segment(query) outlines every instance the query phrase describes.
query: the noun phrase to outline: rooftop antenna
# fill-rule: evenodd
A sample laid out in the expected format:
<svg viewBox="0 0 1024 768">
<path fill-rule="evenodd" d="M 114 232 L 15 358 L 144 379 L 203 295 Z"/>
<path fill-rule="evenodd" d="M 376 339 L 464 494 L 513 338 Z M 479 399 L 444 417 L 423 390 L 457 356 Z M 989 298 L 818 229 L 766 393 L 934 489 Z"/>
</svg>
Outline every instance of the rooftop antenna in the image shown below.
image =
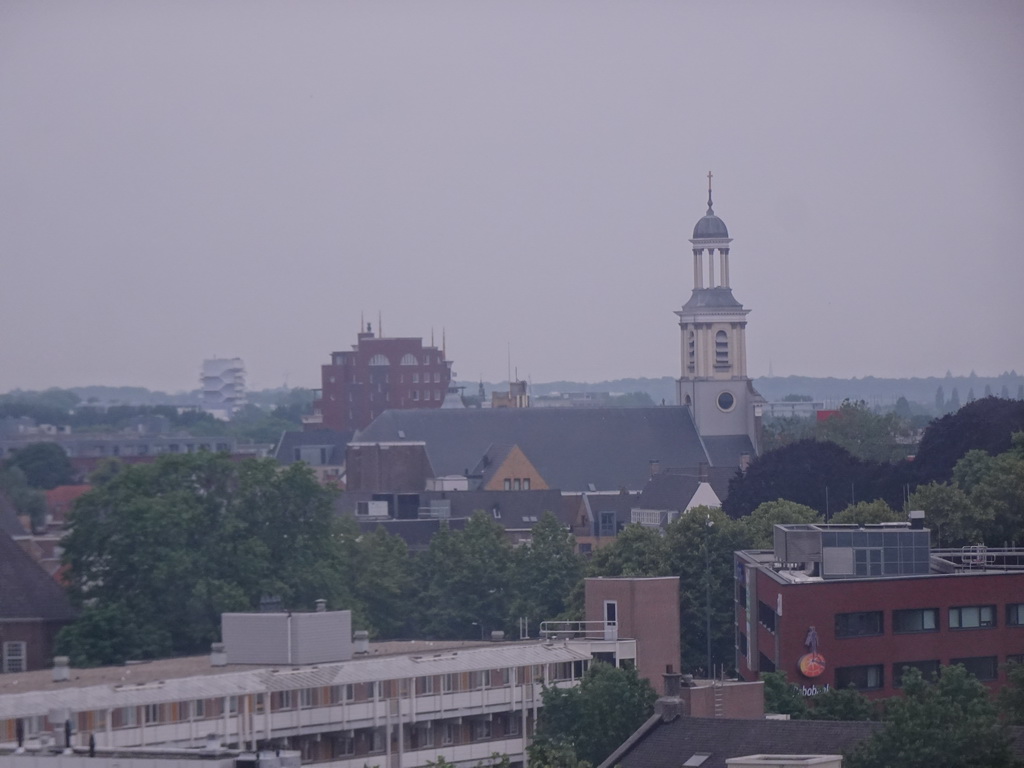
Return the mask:
<svg viewBox="0 0 1024 768">
<path fill-rule="evenodd" d="M 508 380 L 511 384 L 512 378 L 511 356 L 510 347 L 510 342 L 507 342 L 507 365 L 508 367 L 507 372 Z"/>
<path fill-rule="evenodd" d="M 360 319 L 359 330 L 358 328 L 359 333 L 363 333 L 366 327 L 365 322 L 364 311 L 361 310 Z"/>
<path fill-rule="evenodd" d="M 435 348 L 434 331 L 433 326 L 431 329 L 431 339 L 430 346 Z"/>
<path fill-rule="evenodd" d="M 382 324 L 381 313 L 379 309 L 378 314 L 378 338 L 384 338 L 382 330 Z"/>
</svg>

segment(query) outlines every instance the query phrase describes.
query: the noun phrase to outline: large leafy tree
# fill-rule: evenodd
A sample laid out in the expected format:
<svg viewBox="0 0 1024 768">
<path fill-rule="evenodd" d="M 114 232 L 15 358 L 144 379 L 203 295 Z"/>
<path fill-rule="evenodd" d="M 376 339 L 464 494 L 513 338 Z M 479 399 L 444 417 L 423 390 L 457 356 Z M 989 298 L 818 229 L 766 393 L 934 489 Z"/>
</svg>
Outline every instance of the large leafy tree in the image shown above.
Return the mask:
<svg viewBox="0 0 1024 768">
<path fill-rule="evenodd" d="M 6 462 L 7 466 L 20 469 L 24 474 L 27 482 L 31 487 L 41 489 L 50 489 L 73 482 L 74 478 L 74 471 L 66 452 L 55 442 L 40 442 L 26 445 L 18 449 Z"/>
<path fill-rule="evenodd" d="M 772 549 L 774 545 L 774 526 L 782 524 L 809 524 L 822 522 L 822 517 L 814 508 L 782 499 L 774 501 L 762 503 L 749 515 L 740 519 L 745 529 L 749 547 L 757 549 Z"/>
<path fill-rule="evenodd" d="M 635 669 L 620 668 L 595 662 L 585 674 L 579 686 L 566 689 L 548 688 L 542 693 L 543 705 L 534 742 L 529 748 L 530 765 L 578 766 L 581 761 L 598 766 L 652 714 L 656 693 L 647 680 L 639 678 Z"/>
<path fill-rule="evenodd" d="M 958 665 L 944 668 L 936 682 L 925 682 L 919 670 L 908 669 L 903 678 L 903 696 L 890 700 L 885 709 L 886 727 L 853 750 L 844 763 L 852 768 L 889 768 L 894 765 L 903 768 L 1010 768 L 1014 763 L 1005 728 L 998 720 L 996 708 L 984 685 Z"/>
<path fill-rule="evenodd" d="M 905 458 L 906 450 L 904 438 L 909 435 L 909 422 L 894 412 L 879 414 L 872 412 L 863 401 L 854 402 L 846 400 L 836 412 L 823 421 L 817 423 L 817 438 L 838 444 L 860 459 L 878 462 L 890 462 Z"/>
<path fill-rule="evenodd" d="M 861 526 L 865 525 L 892 522 L 901 522 L 906 520 L 906 514 L 894 510 L 881 499 L 870 502 L 863 501 L 849 506 L 832 517 L 830 522 L 838 524 L 856 524 Z"/>
<path fill-rule="evenodd" d="M 256 609 L 262 595 L 276 595 L 289 608 L 311 608 L 318 597 L 337 607 L 348 607 L 351 572 L 331 510 L 331 496 L 301 464 L 281 470 L 270 460 L 231 461 L 227 456 L 204 454 L 164 457 L 152 464 L 125 468 L 77 502 L 64 545 L 71 595 L 85 609 L 79 621 L 62 631 L 59 641 L 60 652 L 70 654 L 77 664 L 117 663 L 127 659 L 199 652 L 219 637 L 220 612 Z"/>
<path fill-rule="evenodd" d="M 391 535 L 381 527 L 361 537 L 350 555 L 357 564 L 353 586 L 357 604 L 362 607 L 361 617 L 375 638 L 388 639 L 407 637 L 411 632 L 411 620 L 416 589 L 413 566 L 406 544 L 400 537 Z M 342 524 L 350 536 L 357 534 L 356 525 L 347 517 Z"/>
<path fill-rule="evenodd" d="M 849 451 L 830 441 L 802 440 L 764 454 L 755 459 L 744 474 L 739 474 L 730 481 L 729 493 L 722 507 L 733 518 L 748 515 L 762 503 L 784 499 L 812 508 L 824 515 L 844 507 L 853 498 L 882 498 L 892 505 L 901 503 L 904 479 L 899 471 L 890 466 L 862 460 L 852 455 Z"/>
<path fill-rule="evenodd" d="M 583 565 L 580 556 L 576 554 L 574 536 L 550 513 L 545 513 L 532 530 L 531 541 L 514 549 L 512 561 L 512 584 L 515 592 L 511 605 L 511 619 L 527 618 L 533 625 L 545 620 L 565 618 L 570 598 L 582 580 Z"/>
<path fill-rule="evenodd" d="M 735 618 L 733 553 L 737 550 L 749 548 L 746 530 L 742 523 L 731 519 L 719 508 L 697 507 L 683 514 L 669 525 L 665 536 L 669 573 L 680 576 L 680 616 L 682 627 L 682 659 L 684 668 L 710 675 L 721 665 L 732 667 L 734 663 L 734 626 Z M 713 669 L 708 669 L 708 631 L 710 617 L 711 663 Z"/>
<path fill-rule="evenodd" d="M 511 600 L 512 548 L 502 527 L 488 515 L 477 513 L 468 521 L 464 530 L 456 532 L 444 529 L 435 534 L 427 551 L 417 558 L 417 579 L 420 589 L 417 611 L 417 628 L 421 635 L 440 638 L 483 638 L 488 631 L 510 629 L 509 608 Z"/>
<path fill-rule="evenodd" d="M 588 574 L 592 576 L 617 577 L 646 577 L 671 575 L 667 555 L 666 541 L 659 530 L 635 524 L 625 527 L 612 543 L 597 550 L 589 561 Z"/>
<path fill-rule="evenodd" d="M 1011 448 L 1011 434 L 1024 429 L 1024 401 L 987 397 L 964 406 L 955 412 L 933 421 L 924 433 L 913 463 L 917 482 L 924 483 L 935 481 L 944 482 L 951 479 L 955 465 L 969 450 L 981 450 L 991 455 L 1002 453 Z"/>
<path fill-rule="evenodd" d="M 908 500 L 908 507 L 912 510 L 924 510 L 926 525 L 932 532 L 932 545 L 940 547 L 956 547 L 982 543 L 992 518 L 992 514 L 975 506 L 965 492 L 954 484 L 933 482 L 918 487 Z"/>
</svg>

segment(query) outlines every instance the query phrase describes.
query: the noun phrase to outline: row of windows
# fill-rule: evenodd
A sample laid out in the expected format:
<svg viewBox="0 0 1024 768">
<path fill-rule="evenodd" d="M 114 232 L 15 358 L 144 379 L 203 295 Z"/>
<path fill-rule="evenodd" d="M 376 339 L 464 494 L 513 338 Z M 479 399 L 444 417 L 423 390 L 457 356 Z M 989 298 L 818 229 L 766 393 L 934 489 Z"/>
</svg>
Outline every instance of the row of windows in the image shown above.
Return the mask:
<svg viewBox="0 0 1024 768">
<path fill-rule="evenodd" d="M 275 712 L 402 697 L 471 691 L 508 686 L 512 678 L 510 668 L 414 677 L 412 693 L 409 678 L 324 687 L 277 691 L 269 694 L 270 711 Z M 140 723 L 151 724 L 188 721 L 194 719 L 217 718 L 224 714 L 225 698 L 117 708 L 113 710 L 111 728 L 137 727 Z M 552 682 L 581 678 L 587 668 L 585 662 L 562 662 L 545 665 L 532 665 L 516 668 L 516 684 L 546 680 Z M 252 695 L 249 706 L 255 714 L 265 713 L 267 697 L 261 693 Z M 244 708 L 243 697 L 231 696 L 226 699 L 227 713 L 234 715 Z M 103 725 L 90 724 L 88 731 Z"/>
<path fill-rule="evenodd" d="M 885 667 L 880 664 L 836 668 L 836 688 L 852 687 L 864 690 L 875 690 L 885 687 Z M 996 680 L 998 676 L 998 658 L 994 656 L 952 658 L 948 665 L 961 665 L 982 682 Z M 896 662 L 891 665 L 892 683 L 893 688 L 901 688 L 904 674 L 909 669 L 918 669 L 926 680 L 932 680 L 939 674 L 941 667 L 940 659 Z M 1024 655 L 1007 656 L 1007 663 L 1024 663 Z"/>
<path fill-rule="evenodd" d="M 838 638 L 884 635 L 884 612 L 880 611 L 835 614 L 835 633 Z M 952 630 L 991 628 L 997 625 L 997 606 L 993 605 L 954 606 L 948 609 L 948 628 Z M 939 608 L 896 610 L 892 611 L 892 628 L 894 634 L 940 631 Z M 1024 602 L 1005 605 L 1006 625 L 1011 626 L 1024 626 Z"/>
<path fill-rule="evenodd" d="M 505 491 L 514 490 L 531 490 L 531 478 L 505 478 L 503 482 L 503 487 Z"/>
<path fill-rule="evenodd" d="M 27 644 L 23 641 L 5 641 L 0 649 L 0 669 L 5 673 L 17 673 L 26 671 L 27 665 Z"/>
<path fill-rule="evenodd" d="M 369 361 L 369 366 L 386 366 L 391 365 L 390 359 L 386 355 L 377 353 Z M 405 366 L 415 366 L 421 364 L 414 354 L 407 353 L 400 359 L 400 365 Z M 433 363 L 438 365 L 442 362 L 440 356 L 436 356 L 432 359 L 430 355 L 424 355 L 422 362 L 423 365 L 428 366 Z M 352 358 L 345 359 L 343 357 L 341 363 L 344 364 Z"/>
</svg>

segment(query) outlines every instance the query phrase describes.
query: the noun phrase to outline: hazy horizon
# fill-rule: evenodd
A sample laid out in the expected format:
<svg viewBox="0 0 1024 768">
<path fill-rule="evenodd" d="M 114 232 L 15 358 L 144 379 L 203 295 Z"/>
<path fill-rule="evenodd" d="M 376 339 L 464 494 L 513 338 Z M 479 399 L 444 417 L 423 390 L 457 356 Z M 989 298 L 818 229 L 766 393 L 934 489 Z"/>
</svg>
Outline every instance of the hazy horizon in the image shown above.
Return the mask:
<svg viewBox="0 0 1024 768">
<path fill-rule="evenodd" d="M 320 366 L 354 342 L 361 316 L 390 335 L 443 339 L 460 380 L 502 380 L 510 358 L 520 377 L 540 382 L 679 376 L 679 331 L 674 314 L 693 288 L 689 236 L 706 207 L 706 173 L 713 171 L 715 211 L 730 227 L 733 294 L 750 310 L 747 341 L 750 376 L 943 377 L 946 371 L 990 377 L 1024 365 L 1021 243 L 1024 237 L 1024 103 L 1018 81 L 1024 69 L 1024 4 L 1012 0 L 822 3 L 494 2 L 133 3 L 12 0 L 0 6 L 0 143 L 0 267 L 0 391 L 96 385 L 139 386 L 170 392 L 194 390 L 204 357 L 242 357 L 252 389 L 319 385 Z"/>
</svg>

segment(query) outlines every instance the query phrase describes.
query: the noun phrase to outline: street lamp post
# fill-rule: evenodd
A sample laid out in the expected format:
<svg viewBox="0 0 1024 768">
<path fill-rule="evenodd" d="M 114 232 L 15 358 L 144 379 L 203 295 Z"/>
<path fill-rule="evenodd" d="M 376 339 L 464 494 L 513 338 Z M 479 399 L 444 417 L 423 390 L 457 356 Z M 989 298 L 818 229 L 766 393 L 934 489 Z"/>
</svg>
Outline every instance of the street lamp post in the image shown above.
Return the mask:
<svg viewBox="0 0 1024 768">
<path fill-rule="evenodd" d="M 706 519 L 704 543 L 706 564 L 705 573 L 706 597 L 706 626 L 707 670 L 708 679 L 713 678 L 712 667 L 711 619 L 711 591 L 710 587 L 711 583 L 710 566 L 710 530 L 713 523 L 708 512 Z"/>
</svg>

